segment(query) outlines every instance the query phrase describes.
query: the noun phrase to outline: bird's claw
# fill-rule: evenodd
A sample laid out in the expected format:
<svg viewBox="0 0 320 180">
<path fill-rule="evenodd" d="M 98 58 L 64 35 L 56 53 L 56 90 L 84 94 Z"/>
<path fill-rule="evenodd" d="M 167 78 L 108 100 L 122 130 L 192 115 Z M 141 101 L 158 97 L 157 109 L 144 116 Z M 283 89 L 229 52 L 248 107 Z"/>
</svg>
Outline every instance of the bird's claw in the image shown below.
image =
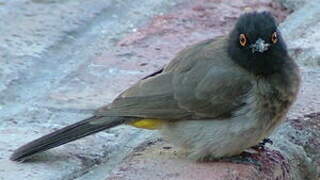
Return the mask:
<svg viewBox="0 0 320 180">
<path fill-rule="evenodd" d="M 270 139 L 268 138 L 264 138 L 266 139 L 262 139 L 264 140 L 258 144 L 257 145 L 252 147 L 252 149 L 258 150 L 262 150 L 265 149 L 265 145 L 268 144 L 272 145 L 273 143 L 274 142 Z"/>
</svg>

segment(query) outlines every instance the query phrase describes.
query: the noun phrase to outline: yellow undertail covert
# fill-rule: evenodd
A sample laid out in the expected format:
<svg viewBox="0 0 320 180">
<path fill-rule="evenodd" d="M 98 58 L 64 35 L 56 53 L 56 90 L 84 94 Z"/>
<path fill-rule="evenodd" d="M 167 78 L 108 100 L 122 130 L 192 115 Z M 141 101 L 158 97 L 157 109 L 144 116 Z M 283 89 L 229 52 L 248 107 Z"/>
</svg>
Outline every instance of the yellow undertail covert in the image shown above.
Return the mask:
<svg viewBox="0 0 320 180">
<path fill-rule="evenodd" d="M 164 123 L 164 121 L 159 119 L 139 119 L 141 120 L 137 120 L 133 122 L 129 123 L 128 124 L 137 128 L 140 128 L 152 130 L 160 129 L 160 128 Z"/>
</svg>

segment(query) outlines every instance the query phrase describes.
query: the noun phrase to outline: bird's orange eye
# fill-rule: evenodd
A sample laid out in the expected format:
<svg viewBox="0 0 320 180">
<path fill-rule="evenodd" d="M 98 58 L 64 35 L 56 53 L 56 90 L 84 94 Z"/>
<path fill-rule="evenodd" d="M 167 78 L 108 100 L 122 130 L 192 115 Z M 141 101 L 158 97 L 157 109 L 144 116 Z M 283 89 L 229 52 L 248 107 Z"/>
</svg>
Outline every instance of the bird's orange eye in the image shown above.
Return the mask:
<svg viewBox="0 0 320 180">
<path fill-rule="evenodd" d="M 271 40 L 273 44 L 277 43 L 278 39 L 277 34 L 277 32 L 274 32 L 271 37 Z"/>
<path fill-rule="evenodd" d="M 241 46 L 246 46 L 247 42 L 247 38 L 246 38 L 245 34 L 240 34 L 239 38 L 239 42 Z"/>
</svg>

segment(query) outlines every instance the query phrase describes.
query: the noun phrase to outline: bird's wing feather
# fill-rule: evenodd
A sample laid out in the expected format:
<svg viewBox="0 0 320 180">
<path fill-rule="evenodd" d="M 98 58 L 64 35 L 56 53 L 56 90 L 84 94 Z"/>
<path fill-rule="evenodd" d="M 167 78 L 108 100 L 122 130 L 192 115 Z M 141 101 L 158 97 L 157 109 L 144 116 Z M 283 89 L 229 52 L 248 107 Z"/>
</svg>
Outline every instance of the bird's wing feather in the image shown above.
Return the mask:
<svg viewBox="0 0 320 180">
<path fill-rule="evenodd" d="M 251 86 L 249 78 L 245 76 L 245 72 L 232 62 L 226 52 L 226 40 L 222 39 L 205 41 L 180 52 L 174 60 L 170 62 L 162 72 L 146 79 L 140 81 L 130 88 L 125 91 L 109 105 L 97 111 L 97 115 L 108 116 L 131 116 L 145 118 L 151 118 L 169 120 L 192 119 L 204 119 L 208 118 L 213 119 L 219 118 L 226 115 L 230 115 L 244 103 L 242 100 L 249 90 Z"/>
</svg>

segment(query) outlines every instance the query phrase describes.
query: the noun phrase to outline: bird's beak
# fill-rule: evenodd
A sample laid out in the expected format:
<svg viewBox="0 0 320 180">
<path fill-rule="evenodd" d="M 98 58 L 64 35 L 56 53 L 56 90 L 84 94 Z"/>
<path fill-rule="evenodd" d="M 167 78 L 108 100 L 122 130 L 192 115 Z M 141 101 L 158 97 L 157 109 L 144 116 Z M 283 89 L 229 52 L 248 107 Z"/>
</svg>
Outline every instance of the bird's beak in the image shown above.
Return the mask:
<svg viewBox="0 0 320 180">
<path fill-rule="evenodd" d="M 263 39 L 259 38 L 255 43 L 255 44 L 250 45 L 251 50 L 252 48 L 252 53 L 258 52 L 262 53 L 268 50 L 268 49 L 270 45 L 269 43 L 265 43 L 265 41 Z"/>
</svg>

